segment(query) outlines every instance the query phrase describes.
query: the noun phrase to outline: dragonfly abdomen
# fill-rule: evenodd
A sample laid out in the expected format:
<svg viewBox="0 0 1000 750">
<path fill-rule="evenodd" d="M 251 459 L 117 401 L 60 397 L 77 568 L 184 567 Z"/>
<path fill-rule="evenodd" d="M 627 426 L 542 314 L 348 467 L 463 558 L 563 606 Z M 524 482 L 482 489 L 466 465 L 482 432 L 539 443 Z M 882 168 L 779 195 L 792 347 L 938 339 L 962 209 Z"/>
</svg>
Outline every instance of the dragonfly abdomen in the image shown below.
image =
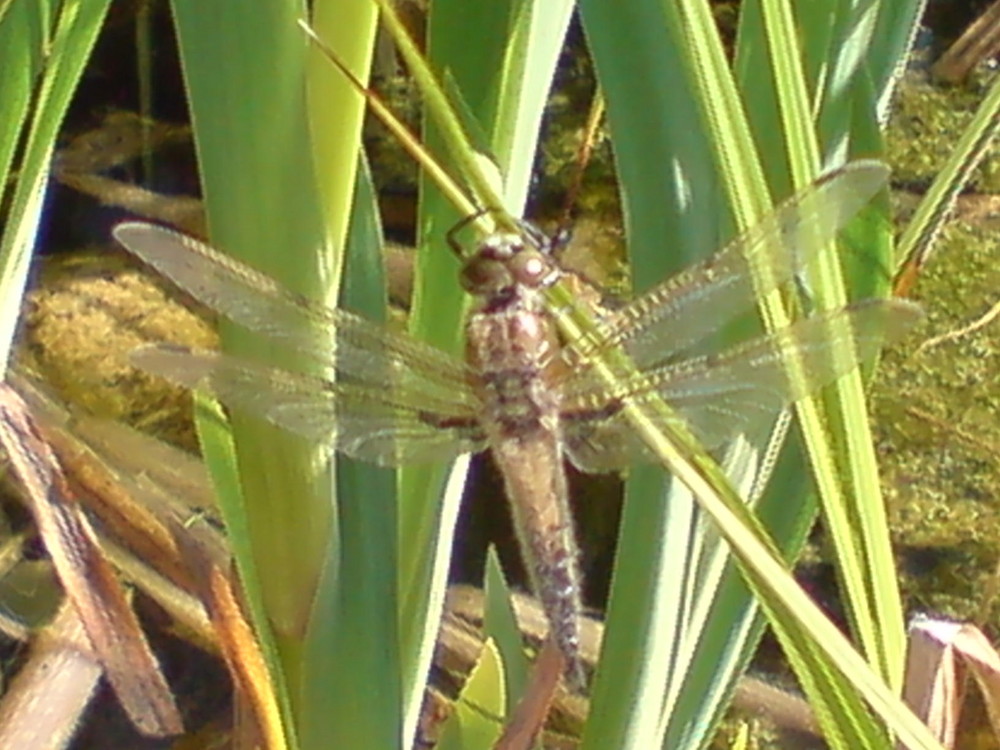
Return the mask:
<svg viewBox="0 0 1000 750">
<path fill-rule="evenodd" d="M 578 688 L 586 684 L 579 658 L 581 605 L 577 546 L 569 506 L 561 445 L 555 434 L 539 430 L 530 437 L 491 442 L 491 450 L 503 477 L 519 542 L 534 593 L 540 600 L 550 627 L 550 637 L 554 639 L 565 659 L 565 673 Z"/>
<path fill-rule="evenodd" d="M 547 367 L 558 344 L 553 322 L 533 306 L 530 294 L 510 297 L 507 308 L 489 307 L 471 316 L 467 327 L 467 360 L 479 374 L 479 394 L 484 406 L 481 423 L 502 476 L 533 590 L 540 599 L 554 639 L 566 661 L 566 673 L 577 686 L 585 684 L 579 660 L 581 601 L 577 552 L 565 478 L 557 391 L 546 382 Z"/>
</svg>

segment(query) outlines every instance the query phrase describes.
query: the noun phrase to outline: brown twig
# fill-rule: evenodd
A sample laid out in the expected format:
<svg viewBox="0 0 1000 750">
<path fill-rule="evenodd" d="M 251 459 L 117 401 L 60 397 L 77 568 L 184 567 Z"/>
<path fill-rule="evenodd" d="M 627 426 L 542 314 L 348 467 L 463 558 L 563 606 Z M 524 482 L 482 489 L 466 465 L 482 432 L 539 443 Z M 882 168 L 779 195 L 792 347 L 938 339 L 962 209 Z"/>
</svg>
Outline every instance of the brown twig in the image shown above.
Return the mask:
<svg viewBox="0 0 1000 750">
<path fill-rule="evenodd" d="M 49 553 L 67 595 L 82 622 L 87 635 L 122 705 L 137 728 L 149 736 L 172 736 L 183 731 L 182 721 L 171 692 L 145 639 L 140 626 L 111 567 L 103 557 L 91 526 L 70 493 L 59 464 L 47 443 L 43 440 L 22 399 L 11 387 L 3 383 L 0 387 L 0 441 L 28 495 L 36 525 Z"/>
</svg>

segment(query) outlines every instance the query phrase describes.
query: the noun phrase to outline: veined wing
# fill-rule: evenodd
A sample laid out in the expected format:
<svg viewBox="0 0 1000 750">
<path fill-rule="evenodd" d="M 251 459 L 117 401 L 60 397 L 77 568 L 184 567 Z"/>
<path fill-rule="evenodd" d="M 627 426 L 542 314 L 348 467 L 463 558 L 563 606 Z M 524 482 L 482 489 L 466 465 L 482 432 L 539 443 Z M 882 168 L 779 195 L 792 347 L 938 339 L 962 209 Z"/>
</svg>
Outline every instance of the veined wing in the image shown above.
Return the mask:
<svg viewBox="0 0 1000 750">
<path fill-rule="evenodd" d="M 640 369 L 657 365 L 689 348 L 752 307 L 757 296 L 791 280 L 814 256 L 871 198 L 886 182 L 888 169 L 877 161 L 855 161 L 824 177 L 782 204 L 755 227 L 731 242 L 709 259 L 684 270 L 607 317 L 599 325 L 601 336 L 596 339 L 599 343 L 579 353 L 583 362 L 593 350 L 622 346 Z"/>
<path fill-rule="evenodd" d="M 248 410 L 280 426 L 355 457 L 389 466 L 442 459 L 483 448 L 483 440 L 478 424 L 479 400 L 470 386 L 475 374 L 461 361 L 437 349 L 346 312 L 317 305 L 286 290 L 274 280 L 220 254 L 196 240 L 155 225 L 130 221 L 115 228 L 114 235 L 126 248 L 203 303 L 249 329 L 262 334 L 320 366 L 324 374 L 336 372 L 336 380 L 291 372 L 213 352 L 193 352 L 169 347 L 147 347 L 132 354 L 135 364 L 188 388 L 207 387 L 228 405 Z M 314 337 L 321 331 L 331 331 L 328 347 Z"/>
<path fill-rule="evenodd" d="M 194 352 L 181 348 L 149 345 L 132 353 L 133 363 L 187 388 L 207 387 L 226 405 L 250 411 L 277 425 L 356 458 L 388 466 L 450 459 L 464 452 L 476 452 L 485 448 L 485 437 L 480 429 L 476 411 L 458 400 L 431 397 L 421 383 L 408 379 L 413 373 L 399 373 L 393 386 L 373 385 L 350 376 L 333 381 L 274 368 L 215 352 Z"/>
<path fill-rule="evenodd" d="M 233 260 L 192 238 L 156 225 L 140 222 L 126 222 L 115 227 L 113 235 L 128 250 L 203 303 L 246 328 L 266 336 L 328 370 L 357 379 L 374 388 L 395 388 L 403 378 L 410 388 L 433 400 L 454 402 L 471 409 L 479 404 L 469 386 L 471 371 L 464 363 L 444 352 L 407 336 L 400 335 L 353 314 L 319 305 L 289 291 L 269 277 Z M 316 331 L 336 331 L 336 339 L 327 347 L 316 340 Z"/>
<path fill-rule="evenodd" d="M 862 301 L 834 311 L 802 320 L 782 330 L 750 341 L 716 355 L 700 356 L 635 373 L 612 386 L 597 382 L 590 368 L 577 369 L 562 386 L 563 427 L 570 459 L 584 471 L 599 472 L 619 469 L 637 461 L 655 459 L 628 423 L 621 407 L 627 399 L 640 405 L 655 396 L 664 399 L 707 449 L 715 449 L 739 433 L 753 435 L 784 406 L 827 384 L 875 355 L 884 342 L 897 337 L 922 316 L 918 305 L 899 299 Z M 802 378 L 790 378 L 785 362 L 798 359 Z M 665 416 L 656 418 L 665 427 Z"/>
</svg>

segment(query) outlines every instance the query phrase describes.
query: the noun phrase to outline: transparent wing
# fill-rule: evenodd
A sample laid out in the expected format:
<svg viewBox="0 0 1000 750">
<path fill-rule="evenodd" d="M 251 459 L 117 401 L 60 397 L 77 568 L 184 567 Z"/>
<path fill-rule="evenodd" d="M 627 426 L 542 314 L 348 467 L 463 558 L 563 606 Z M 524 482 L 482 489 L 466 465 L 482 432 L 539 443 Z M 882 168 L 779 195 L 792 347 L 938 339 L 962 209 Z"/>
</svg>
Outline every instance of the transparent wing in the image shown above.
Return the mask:
<svg viewBox="0 0 1000 750">
<path fill-rule="evenodd" d="M 136 365 L 186 388 L 208 387 L 224 404 L 254 413 L 283 428 L 327 445 L 334 451 L 382 465 L 397 465 L 450 459 L 462 453 L 482 450 L 486 444 L 476 416 L 477 412 L 454 400 L 431 397 L 403 373 L 390 388 L 348 376 L 336 382 L 273 368 L 218 353 L 156 346 L 137 349 L 130 357 Z"/>
<path fill-rule="evenodd" d="M 757 296 L 791 280 L 810 260 L 871 198 L 886 182 L 888 171 L 883 164 L 873 161 L 855 161 L 824 177 L 781 205 L 758 225 L 730 243 L 706 261 L 686 269 L 605 318 L 601 325 L 600 348 L 622 346 L 640 369 L 654 366 L 694 345 L 752 307 Z M 579 357 L 588 357 L 588 350 L 581 350 Z"/>
<path fill-rule="evenodd" d="M 785 405 L 809 394 L 874 356 L 885 341 L 899 336 L 921 317 L 920 307 L 902 300 L 868 300 L 806 319 L 773 334 L 760 337 L 716 355 L 697 357 L 636 373 L 611 387 L 596 381 L 589 367 L 576 371 L 562 386 L 563 431 L 572 463 L 585 471 L 602 472 L 623 468 L 632 462 L 655 459 L 629 425 L 620 407 L 627 398 L 640 404 L 654 396 L 662 397 L 709 451 L 718 447 L 739 433 L 754 434 Z M 791 378 L 784 363 L 796 359 L 801 366 L 801 377 Z"/>
<path fill-rule="evenodd" d="M 361 380 L 373 388 L 396 387 L 404 374 L 409 387 L 431 398 L 454 401 L 471 408 L 479 402 L 468 386 L 472 372 L 462 361 L 410 337 L 400 335 L 353 314 L 319 305 L 289 291 L 270 278 L 219 253 L 197 240 L 153 224 L 138 222 L 126 222 L 115 227 L 113 235 L 127 249 L 204 304 L 243 326 L 268 337 L 329 370 Z M 336 331 L 336 338 L 327 346 L 316 340 L 316 331 Z"/>
</svg>

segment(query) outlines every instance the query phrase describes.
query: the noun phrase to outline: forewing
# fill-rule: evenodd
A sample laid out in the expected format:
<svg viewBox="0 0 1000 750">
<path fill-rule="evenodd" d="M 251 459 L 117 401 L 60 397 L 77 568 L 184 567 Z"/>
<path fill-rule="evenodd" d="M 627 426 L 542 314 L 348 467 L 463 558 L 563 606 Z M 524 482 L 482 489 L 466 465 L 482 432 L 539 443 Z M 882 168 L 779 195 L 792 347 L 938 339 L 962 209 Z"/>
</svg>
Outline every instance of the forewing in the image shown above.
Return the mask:
<svg viewBox="0 0 1000 750">
<path fill-rule="evenodd" d="M 187 388 L 207 388 L 228 406 L 249 411 L 279 426 L 355 458 L 389 466 L 451 459 L 462 453 L 483 450 L 484 440 L 475 411 L 464 406 L 461 399 L 442 399 L 422 389 L 419 381 L 409 380 L 404 372 L 390 388 L 349 379 L 333 381 L 273 368 L 218 353 L 156 346 L 137 349 L 130 357 L 137 366 Z"/>
<path fill-rule="evenodd" d="M 697 343 L 752 307 L 757 296 L 789 281 L 805 267 L 818 250 L 826 243 L 858 212 L 885 183 L 888 173 L 886 166 L 874 161 L 856 161 L 822 178 L 781 205 L 758 225 L 730 243 L 705 262 L 690 267 L 606 317 L 600 326 L 599 348 L 623 347 L 640 369 L 656 365 Z M 589 351 L 580 351 L 581 358 L 589 357 Z"/>
<path fill-rule="evenodd" d="M 624 378 L 613 387 L 598 382 L 587 369 L 566 381 L 562 395 L 564 433 L 570 458 L 581 470 L 599 472 L 620 469 L 633 462 L 654 460 L 620 408 L 627 399 L 640 405 L 660 396 L 708 450 L 716 449 L 738 434 L 754 435 L 786 405 L 811 393 L 873 357 L 885 342 L 899 336 L 921 317 L 920 307 L 902 300 L 866 300 L 832 312 L 805 319 L 785 329 L 732 348 L 720 354 L 687 359 Z M 661 428 L 670 428 L 654 407 L 647 410 Z M 786 361 L 798 361 L 800 377 L 790 376 Z"/>
<path fill-rule="evenodd" d="M 471 373 L 464 364 L 444 352 L 407 336 L 402 336 L 353 314 L 319 305 L 289 291 L 269 277 L 235 261 L 190 237 L 156 225 L 139 222 L 126 222 L 115 227 L 113 235 L 127 249 L 204 304 L 245 327 L 266 336 L 328 370 L 363 380 L 373 388 L 395 386 L 404 371 L 409 381 L 422 380 L 424 391 L 440 397 L 461 400 L 469 407 L 475 402 L 466 386 Z M 325 345 L 317 332 L 336 331 L 336 344 Z"/>
</svg>

